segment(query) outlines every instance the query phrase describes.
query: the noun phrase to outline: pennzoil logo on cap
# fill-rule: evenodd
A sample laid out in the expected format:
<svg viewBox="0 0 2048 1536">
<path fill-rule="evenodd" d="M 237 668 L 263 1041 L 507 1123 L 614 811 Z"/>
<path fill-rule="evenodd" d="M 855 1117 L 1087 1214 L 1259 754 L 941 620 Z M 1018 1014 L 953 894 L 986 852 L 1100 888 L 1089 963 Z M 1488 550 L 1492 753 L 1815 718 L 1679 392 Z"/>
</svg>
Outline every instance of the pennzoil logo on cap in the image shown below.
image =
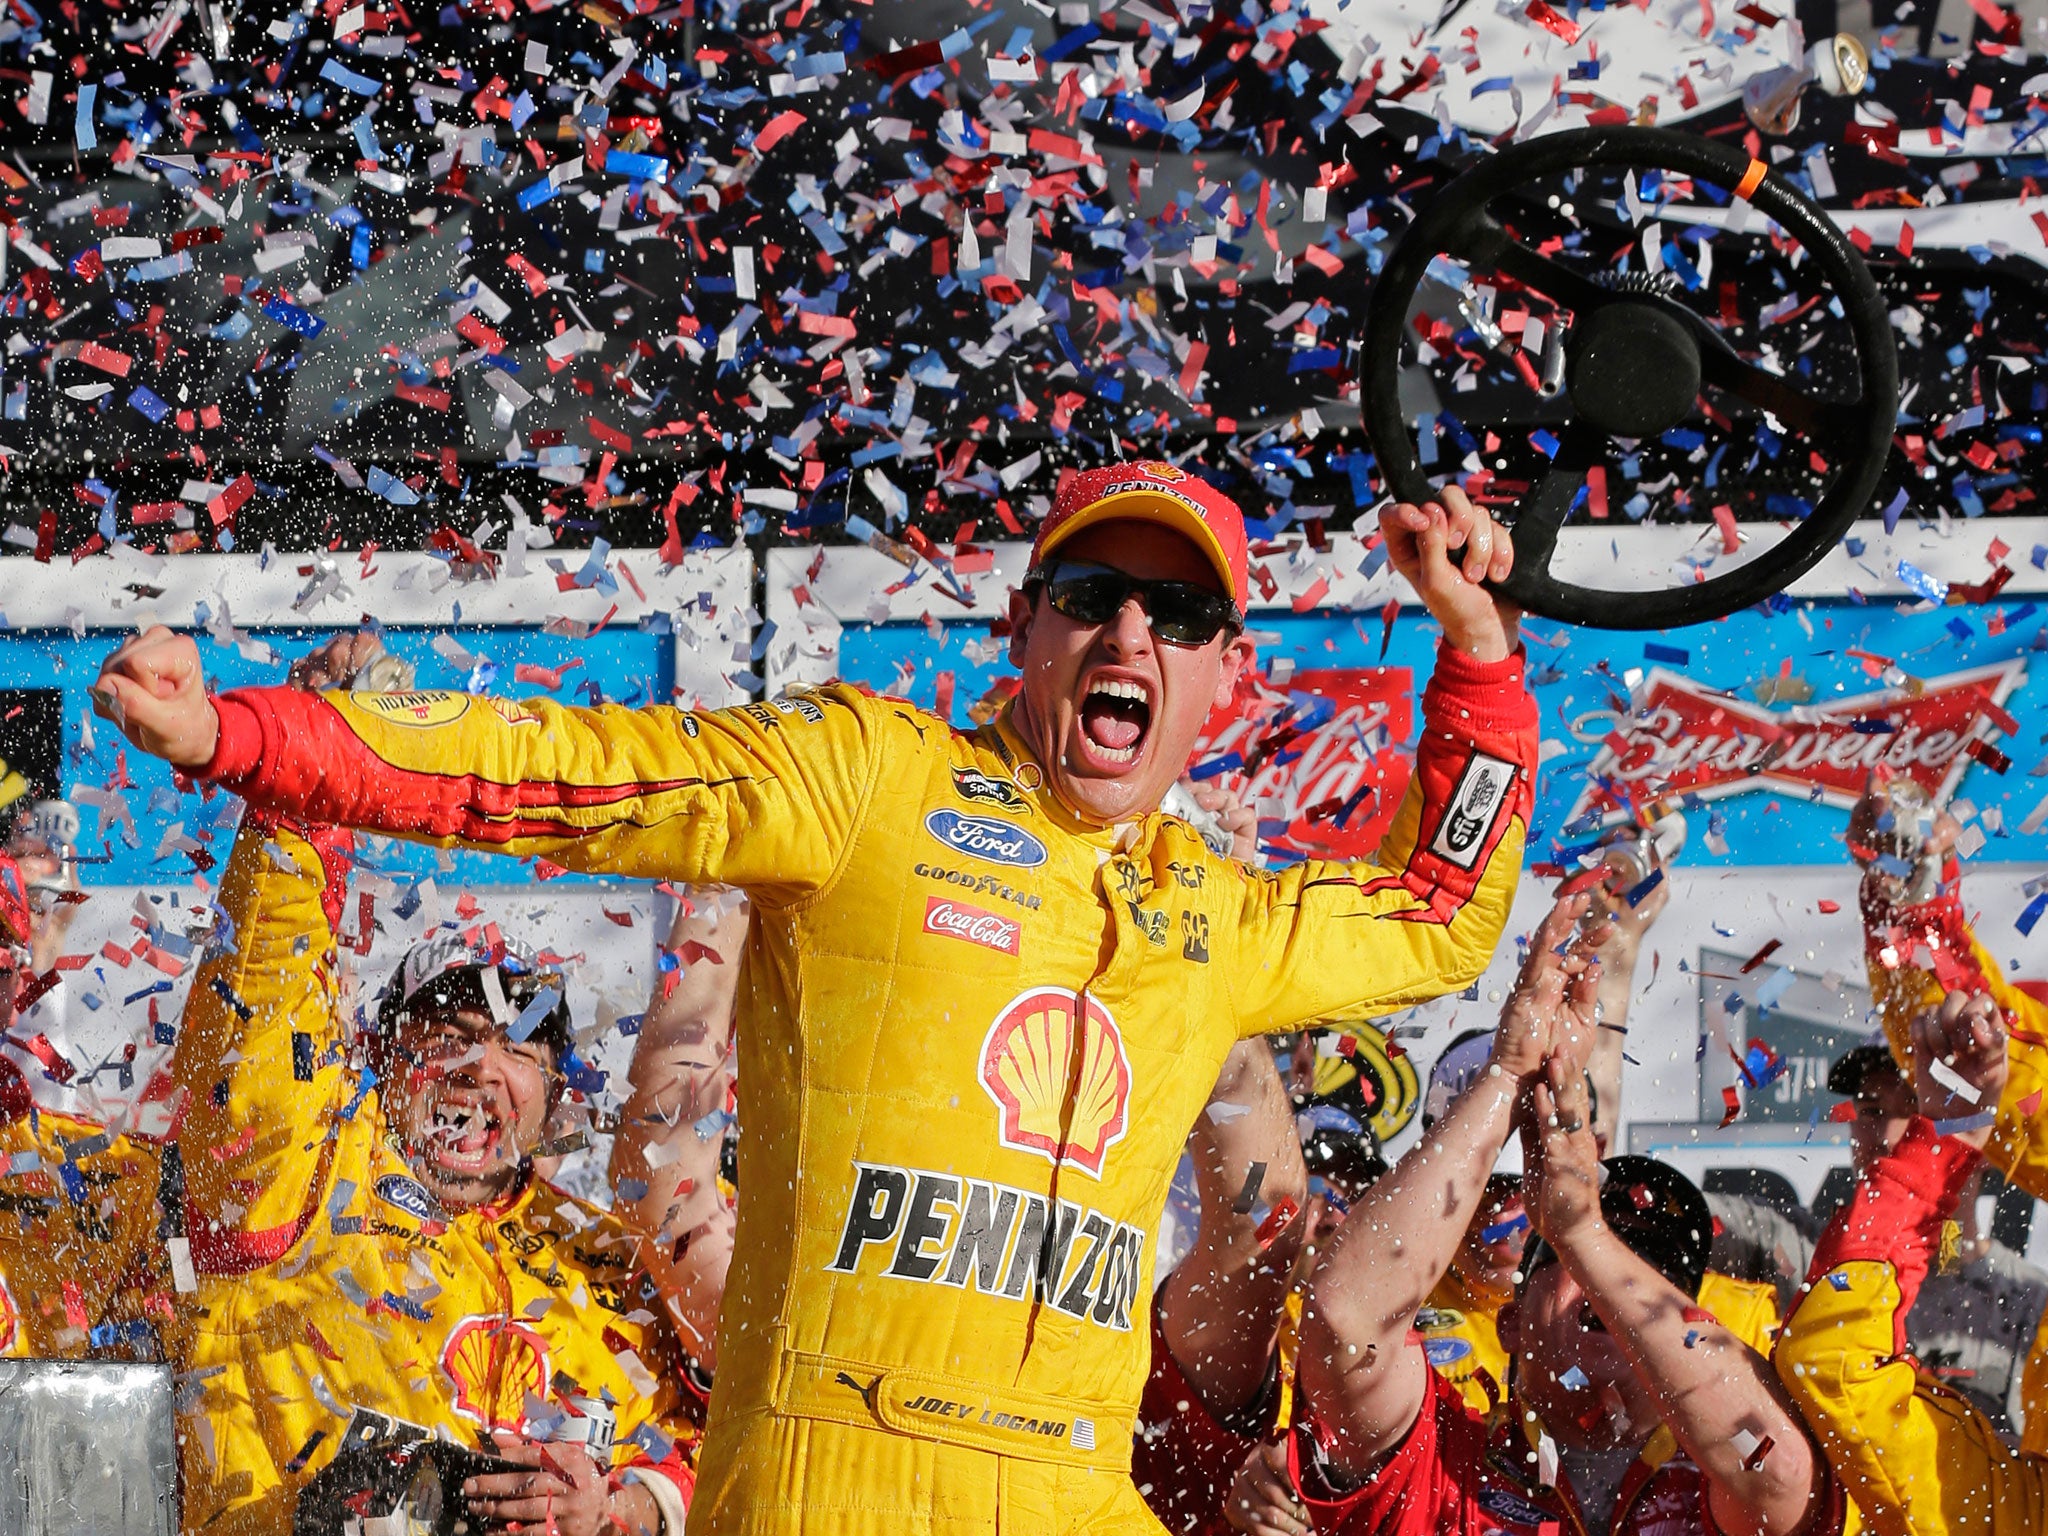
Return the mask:
<svg viewBox="0 0 2048 1536">
<path fill-rule="evenodd" d="M 998 1136 L 1003 1145 L 1076 1167 L 1099 1180 L 1108 1149 L 1124 1135 L 1132 1076 L 1119 1031 L 1107 1010 L 1094 998 L 1054 987 L 1037 987 L 1018 996 L 997 1016 L 984 1042 L 978 1075 L 1000 1112 Z"/>
<path fill-rule="evenodd" d="M 467 712 L 472 697 L 465 693 L 443 691 L 370 693 L 357 691 L 349 695 L 351 703 L 358 708 L 397 724 L 426 728 L 452 723 Z"/>
</svg>

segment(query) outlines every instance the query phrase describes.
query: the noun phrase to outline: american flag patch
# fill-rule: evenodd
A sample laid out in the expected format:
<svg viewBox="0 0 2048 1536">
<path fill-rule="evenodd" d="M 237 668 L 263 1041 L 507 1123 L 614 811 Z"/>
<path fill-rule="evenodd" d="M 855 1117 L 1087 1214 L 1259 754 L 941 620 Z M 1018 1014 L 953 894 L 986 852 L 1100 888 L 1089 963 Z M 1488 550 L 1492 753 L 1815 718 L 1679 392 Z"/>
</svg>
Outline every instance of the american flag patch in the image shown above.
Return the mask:
<svg viewBox="0 0 2048 1536">
<path fill-rule="evenodd" d="M 1092 1420 L 1079 1418 L 1074 1421 L 1071 1434 L 1071 1441 L 1075 1448 L 1085 1450 L 1092 1450 L 1096 1448 L 1095 1427 Z"/>
</svg>

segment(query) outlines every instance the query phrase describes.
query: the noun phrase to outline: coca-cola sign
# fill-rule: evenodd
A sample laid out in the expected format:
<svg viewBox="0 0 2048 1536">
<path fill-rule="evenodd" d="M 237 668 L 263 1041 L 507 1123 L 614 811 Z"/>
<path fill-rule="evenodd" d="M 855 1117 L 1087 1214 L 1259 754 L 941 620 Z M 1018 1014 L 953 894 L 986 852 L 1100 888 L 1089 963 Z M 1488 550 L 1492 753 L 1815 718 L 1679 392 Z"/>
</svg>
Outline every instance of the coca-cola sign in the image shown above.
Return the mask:
<svg viewBox="0 0 2048 1536">
<path fill-rule="evenodd" d="M 1211 714 L 1193 755 L 1194 766 L 1214 768 L 1213 781 L 1259 806 L 1262 817 L 1285 816 L 1285 832 L 1263 840 L 1319 857 L 1364 858 L 1376 849 L 1407 786 L 1412 767 L 1415 679 L 1407 667 L 1331 667 L 1296 672 L 1283 690 L 1252 691 Z"/>
<path fill-rule="evenodd" d="M 1021 922 L 943 897 L 930 896 L 927 900 L 923 926 L 925 932 L 965 941 L 1015 956 L 1021 952 Z"/>
<path fill-rule="evenodd" d="M 1810 707 L 1774 711 L 1704 687 L 1683 676 L 1655 668 L 1638 687 L 1631 713 L 1615 720 L 1589 770 L 1574 815 L 1619 819 L 1639 806 L 1688 794 L 1708 800 L 1759 789 L 1797 789 L 1840 807 L 1854 804 L 1874 767 L 1885 766 L 1919 784 L 1940 804 L 1950 799 L 1972 759 L 2000 759 L 1990 738 L 2014 725 L 2004 703 L 2025 680 L 2024 660 L 2014 660 L 1930 679 L 1915 693 L 1893 688 Z"/>
</svg>

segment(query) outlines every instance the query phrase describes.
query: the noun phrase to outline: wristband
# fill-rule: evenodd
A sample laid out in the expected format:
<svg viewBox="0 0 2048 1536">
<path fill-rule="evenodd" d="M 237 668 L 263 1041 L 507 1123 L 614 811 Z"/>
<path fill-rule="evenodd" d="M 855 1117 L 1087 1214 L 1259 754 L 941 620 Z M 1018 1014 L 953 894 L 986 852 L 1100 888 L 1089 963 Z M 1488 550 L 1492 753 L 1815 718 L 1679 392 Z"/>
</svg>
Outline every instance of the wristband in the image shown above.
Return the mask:
<svg viewBox="0 0 2048 1536">
<path fill-rule="evenodd" d="M 1989 1128 L 1996 1122 L 1996 1111 L 1986 1110 L 1973 1115 L 1935 1121 L 1934 1126 L 1937 1135 L 1948 1136 L 1965 1134 Z"/>
</svg>

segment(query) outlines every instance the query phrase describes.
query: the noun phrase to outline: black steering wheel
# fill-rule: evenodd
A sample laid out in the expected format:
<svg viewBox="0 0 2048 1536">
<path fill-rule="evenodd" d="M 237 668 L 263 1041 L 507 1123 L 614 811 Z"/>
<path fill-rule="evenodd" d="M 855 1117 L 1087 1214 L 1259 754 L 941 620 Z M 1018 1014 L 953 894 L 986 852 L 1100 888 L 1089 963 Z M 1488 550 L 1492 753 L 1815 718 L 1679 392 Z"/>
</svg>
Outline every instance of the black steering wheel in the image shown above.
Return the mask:
<svg viewBox="0 0 2048 1536">
<path fill-rule="evenodd" d="M 1562 132 L 1515 145 L 1485 160 L 1435 194 L 1395 247 L 1372 290 L 1366 315 L 1361 376 L 1364 422 L 1387 486 L 1399 500 L 1421 503 L 1435 496 L 1399 399 L 1401 348 L 1416 291 L 1439 254 L 1497 274 L 1572 313 L 1562 346 L 1562 379 L 1547 380 L 1570 416 L 1555 428 L 1556 448 L 1511 511 L 1516 567 L 1498 590 L 1535 614 L 1571 623 L 1614 629 L 1661 629 L 1718 618 L 1772 597 L 1822 558 L 1870 502 L 1885 468 L 1897 413 L 1898 362 L 1887 308 L 1863 260 L 1823 209 L 1739 149 L 1709 138 L 1653 128 L 1613 127 Z M 1858 399 L 1821 399 L 1742 356 L 1715 325 L 1672 297 L 1640 283 L 1610 287 L 1526 243 L 1495 217 L 1493 206 L 1545 177 L 1589 167 L 1659 171 L 1704 181 L 1746 201 L 1803 246 L 1841 304 L 1854 347 Z M 1823 482 L 1810 511 L 1774 549 L 1734 569 L 1681 587 L 1620 592 L 1562 582 L 1550 572 L 1557 535 L 1594 466 L 1605 462 L 1612 439 L 1653 440 L 1701 411 L 1702 387 L 1731 398 L 1727 415 L 1767 412 L 1807 451 Z"/>
</svg>

